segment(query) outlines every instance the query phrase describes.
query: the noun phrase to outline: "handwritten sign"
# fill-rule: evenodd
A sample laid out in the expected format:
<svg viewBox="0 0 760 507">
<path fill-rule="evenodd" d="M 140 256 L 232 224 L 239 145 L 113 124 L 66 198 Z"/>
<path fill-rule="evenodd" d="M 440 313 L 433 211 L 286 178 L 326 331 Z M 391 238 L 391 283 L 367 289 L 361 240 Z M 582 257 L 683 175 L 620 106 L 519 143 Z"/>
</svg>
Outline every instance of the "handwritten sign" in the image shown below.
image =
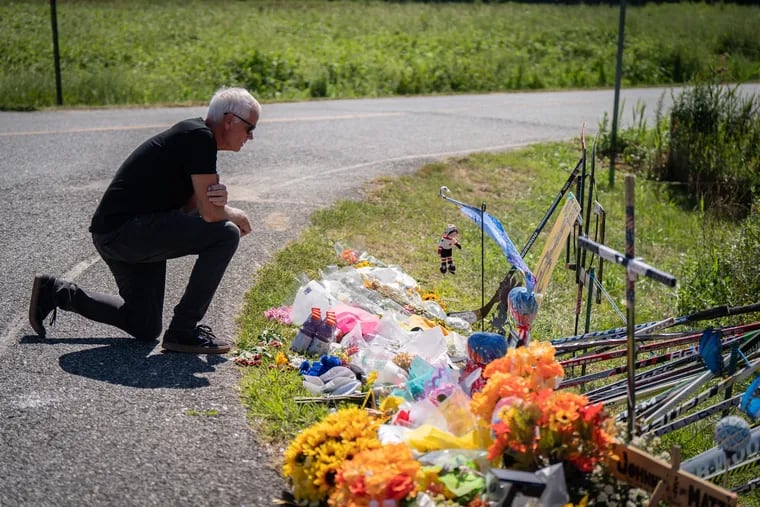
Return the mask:
<svg viewBox="0 0 760 507">
<path fill-rule="evenodd" d="M 576 221 L 581 212 L 581 208 L 574 195 L 569 193 L 566 201 L 559 215 L 550 232 L 535 269 L 536 284 L 533 291 L 538 294 L 544 294 L 552 273 L 557 263 L 567 237 L 571 232 Z"/>
<path fill-rule="evenodd" d="M 673 467 L 664 461 L 654 457 L 637 448 L 616 442 L 613 446 L 613 457 L 609 459 L 608 466 L 612 475 L 621 481 L 651 492 L 656 490 L 670 506 L 695 507 L 735 507 L 737 503 L 737 495 L 732 492 L 678 468 L 678 464 Z"/>
</svg>

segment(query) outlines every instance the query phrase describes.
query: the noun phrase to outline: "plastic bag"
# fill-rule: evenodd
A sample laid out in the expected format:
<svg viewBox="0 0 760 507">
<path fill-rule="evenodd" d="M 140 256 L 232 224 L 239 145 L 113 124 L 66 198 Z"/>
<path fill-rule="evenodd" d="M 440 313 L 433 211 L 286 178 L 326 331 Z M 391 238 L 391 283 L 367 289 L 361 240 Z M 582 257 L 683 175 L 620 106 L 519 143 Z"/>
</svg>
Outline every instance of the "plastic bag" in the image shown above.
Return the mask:
<svg viewBox="0 0 760 507">
<path fill-rule="evenodd" d="M 290 313 L 291 321 L 296 323 L 303 322 L 310 317 L 312 308 L 320 308 L 321 314 L 325 315 L 328 308 L 336 304 L 336 300 L 322 284 L 315 280 L 311 280 L 300 287 L 295 297 Z"/>
</svg>

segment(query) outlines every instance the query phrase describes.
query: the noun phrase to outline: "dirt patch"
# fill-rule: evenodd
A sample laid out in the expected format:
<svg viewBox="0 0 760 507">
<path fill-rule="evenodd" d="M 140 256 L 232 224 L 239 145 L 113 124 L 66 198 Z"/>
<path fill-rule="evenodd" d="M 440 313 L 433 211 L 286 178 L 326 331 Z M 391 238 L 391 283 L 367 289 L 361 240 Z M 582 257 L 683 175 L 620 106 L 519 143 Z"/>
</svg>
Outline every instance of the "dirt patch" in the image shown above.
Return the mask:
<svg viewBox="0 0 760 507">
<path fill-rule="evenodd" d="M 277 212 L 273 212 L 263 217 L 263 223 L 266 228 L 273 231 L 287 231 L 290 227 L 290 220 L 289 216 L 283 213 Z"/>
</svg>

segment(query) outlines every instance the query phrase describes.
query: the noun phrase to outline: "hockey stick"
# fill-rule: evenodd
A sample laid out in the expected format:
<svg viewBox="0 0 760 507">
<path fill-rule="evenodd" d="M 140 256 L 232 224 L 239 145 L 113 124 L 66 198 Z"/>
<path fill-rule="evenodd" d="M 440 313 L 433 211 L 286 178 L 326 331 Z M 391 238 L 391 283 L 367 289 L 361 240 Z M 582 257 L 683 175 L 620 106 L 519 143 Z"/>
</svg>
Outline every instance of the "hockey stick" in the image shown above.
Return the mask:
<svg viewBox="0 0 760 507">
<path fill-rule="evenodd" d="M 636 405 L 634 413 L 637 414 L 653 406 L 656 406 L 664 400 L 666 400 L 672 395 L 673 389 L 672 389 L 656 395 L 641 403 Z M 627 420 L 628 413 L 626 411 L 619 413 L 616 417 L 616 422 L 622 422 Z"/>
<path fill-rule="evenodd" d="M 693 394 L 706 383 L 714 377 L 714 373 L 708 370 L 698 379 L 692 384 L 664 404 L 651 414 L 645 417 L 644 422 L 648 424 L 663 415 L 686 398 Z M 754 331 L 741 336 L 740 340 L 746 340 L 740 348 L 748 348 L 755 347 L 760 339 L 760 332 Z M 722 348 L 726 347 L 728 343 L 724 343 Z"/>
<path fill-rule="evenodd" d="M 555 357 L 563 355 L 580 350 L 595 350 L 599 353 L 621 346 L 627 345 L 627 338 L 609 338 L 609 339 L 579 342 L 573 342 L 555 346 Z M 664 340 L 674 340 L 693 336 L 697 332 L 692 329 L 673 333 L 656 333 L 636 334 L 634 339 L 638 342 L 645 342 L 657 339 Z"/>
<path fill-rule="evenodd" d="M 687 349 L 675 351 L 661 355 L 637 361 L 635 364 L 636 369 L 659 364 L 669 362 L 668 366 L 674 367 L 682 362 L 689 362 L 699 359 L 697 351 Z M 560 388 L 586 384 L 591 381 L 599 380 L 626 373 L 628 369 L 627 365 L 621 365 L 609 369 L 565 380 L 560 383 Z M 677 362 L 670 362 L 671 360 L 677 360 Z"/>
<path fill-rule="evenodd" d="M 639 347 L 639 352 L 679 345 L 699 340 L 704 332 L 704 330 L 697 331 L 693 330 L 683 331 L 678 333 L 660 334 L 644 334 L 642 329 L 642 334 L 636 333 L 635 342 L 650 342 Z M 591 362 L 619 357 L 620 351 L 608 351 L 616 347 L 627 344 L 627 338 L 615 338 L 591 342 L 565 344 L 555 347 L 555 357 L 582 349 L 585 350 L 599 348 L 594 354 L 598 354 L 599 358 Z M 715 329 L 722 333 L 724 337 L 755 330 L 760 328 L 760 321 L 754 323 Z M 592 356 L 589 354 L 559 361 L 562 365 L 574 366 L 570 361 Z M 658 339 L 665 340 L 652 342 Z"/>
<path fill-rule="evenodd" d="M 659 373 L 666 367 L 676 367 L 688 362 L 694 361 L 700 358 L 696 349 L 682 349 L 637 361 L 635 364 L 635 369 L 665 363 L 669 363 L 660 367 L 660 369 L 654 369 L 642 373 L 654 373 L 655 370 Z M 622 365 L 586 375 L 564 380 L 559 387 L 564 388 L 572 386 L 581 385 L 594 380 L 600 380 L 624 373 L 627 373 L 627 365 Z M 732 338 L 722 343 L 722 348 L 726 347 L 743 340 L 743 336 L 738 338 Z M 751 347 L 756 347 L 758 342 L 758 335 L 749 340 L 744 346 Z M 748 352 L 744 351 L 745 356 Z M 754 349 L 749 352 L 754 352 Z"/>
<path fill-rule="evenodd" d="M 634 329 L 637 333 L 646 328 L 650 332 L 654 329 L 661 329 L 698 321 L 708 320 L 754 312 L 760 312 L 760 302 L 748 305 L 737 307 L 730 307 L 726 305 L 722 305 L 683 316 L 677 317 L 672 317 L 658 321 L 654 321 L 635 325 Z M 551 340 L 550 343 L 555 347 L 565 343 L 581 341 L 587 339 L 620 336 L 624 335 L 627 331 L 627 327 L 621 327 L 612 329 L 594 332 Z"/>
<path fill-rule="evenodd" d="M 752 491 L 760 487 L 760 478 L 755 478 L 742 485 L 734 487 L 731 491 L 738 494 L 744 494 Z"/>
<path fill-rule="evenodd" d="M 716 478 L 727 472 L 733 474 L 741 472 L 746 471 L 760 464 L 760 456 L 757 456 L 751 459 L 733 464 L 728 470 L 722 471 L 717 471 L 703 478 L 709 480 Z"/>
<path fill-rule="evenodd" d="M 627 352 L 624 348 L 618 350 L 608 351 L 580 356 L 565 360 L 559 361 L 560 365 L 566 368 L 603 361 L 625 356 Z M 701 333 L 698 333 L 669 340 L 646 344 L 639 347 L 639 353 L 671 347 L 697 341 L 701 338 Z"/>
<path fill-rule="evenodd" d="M 600 353 L 618 346 L 627 345 L 627 338 L 608 338 L 610 339 L 588 342 L 563 344 L 555 347 L 555 356 L 566 354 L 581 349 L 592 349 L 597 348 L 601 349 Z M 687 340 L 692 340 L 696 337 L 700 337 L 705 329 L 698 330 L 692 329 L 669 333 L 652 333 L 647 329 L 641 329 L 635 336 L 635 341 L 640 342 L 650 342 L 654 340 L 675 340 L 680 339 Z M 741 333 L 754 330 L 760 328 L 760 321 L 752 323 L 735 326 L 713 328 L 725 335 Z"/>
<path fill-rule="evenodd" d="M 670 378 L 665 378 L 655 382 L 648 382 L 644 384 L 636 386 L 636 397 L 647 396 L 668 390 L 668 393 L 682 388 L 682 386 L 692 380 L 697 370 L 689 372 L 683 372 L 678 375 L 674 375 Z M 618 390 L 602 398 L 594 400 L 594 403 L 603 402 L 606 407 L 614 405 L 627 399 L 627 389 L 625 390 Z M 625 418 L 620 420 L 627 420 Z"/>
<path fill-rule="evenodd" d="M 682 378 L 694 375 L 703 371 L 704 367 L 698 363 L 687 364 L 676 369 L 670 369 L 663 371 L 648 370 L 646 373 L 654 372 L 654 374 L 644 376 L 640 373 L 637 374 L 636 382 L 636 386 L 645 386 L 665 382 L 673 378 Z M 623 380 L 619 380 L 612 384 L 607 385 L 585 394 L 587 398 L 595 400 L 600 400 L 619 392 L 627 390 L 627 381 Z"/>
<path fill-rule="evenodd" d="M 662 412 L 655 418 L 650 418 L 650 420 L 646 425 L 642 427 L 642 432 L 647 432 L 674 420 L 682 414 L 696 407 L 706 400 L 715 396 L 721 392 L 725 391 L 737 383 L 742 381 L 760 369 L 760 361 L 755 361 L 751 366 L 727 378 L 705 391 L 703 391 L 670 411 Z"/>
<path fill-rule="evenodd" d="M 661 436 L 682 428 L 699 421 L 713 414 L 739 405 L 741 400 L 742 394 L 733 397 L 710 406 L 695 413 L 677 420 L 645 433 L 645 435 L 650 434 L 657 437 Z"/>
<path fill-rule="evenodd" d="M 697 363 L 693 363 L 681 367 L 674 370 L 662 372 L 658 374 L 641 378 L 637 376 L 637 381 L 636 385 L 644 387 L 653 384 L 660 384 L 674 378 L 685 379 L 683 378 L 690 377 L 703 371 L 703 366 Z M 586 395 L 588 399 L 595 402 L 615 395 L 622 392 L 627 392 L 627 380 L 621 380 L 614 383 L 614 388 L 600 390 L 592 395 Z M 651 400 L 637 404 L 636 411 L 637 413 L 642 410 L 651 403 Z M 624 421 L 625 415 L 624 414 L 618 418 Z M 663 399 L 663 393 L 656 398 Z"/>
<path fill-rule="evenodd" d="M 638 417 L 651 417 L 652 412 L 661 412 L 660 408 L 664 403 L 668 403 L 672 397 L 678 393 L 669 393 L 666 397 L 658 397 L 657 401 L 648 400 L 635 410 Z M 747 359 L 753 361 L 760 358 L 760 346 L 757 337 L 742 345 L 747 348 Z M 726 398 L 731 397 L 730 390 L 726 390 Z M 617 419 L 624 419 L 626 415 L 619 415 Z M 733 374 L 736 375 L 741 375 L 741 372 Z M 733 348 L 734 343 L 730 344 Z M 709 397 L 703 398 L 704 399 L 710 398 Z"/>
</svg>

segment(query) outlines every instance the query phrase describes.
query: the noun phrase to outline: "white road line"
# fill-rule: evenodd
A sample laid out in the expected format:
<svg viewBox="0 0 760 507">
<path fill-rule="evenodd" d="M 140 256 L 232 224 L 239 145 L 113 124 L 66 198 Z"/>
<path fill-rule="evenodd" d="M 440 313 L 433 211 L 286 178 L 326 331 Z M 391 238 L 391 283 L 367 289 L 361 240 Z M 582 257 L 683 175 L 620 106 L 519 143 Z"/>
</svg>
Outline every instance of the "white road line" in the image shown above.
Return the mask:
<svg viewBox="0 0 760 507">
<path fill-rule="evenodd" d="M 349 166 L 335 168 L 327 171 L 310 174 L 305 175 L 299 178 L 294 178 L 279 184 L 272 185 L 269 189 L 276 189 L 289 187 L 295 184 L 300 184 L 306 181 L 314 179 L 321 179 L 328 175 L 347 172 L 380 164 L 403 161 L 412 161 L 420 159 L 441 159 L 459 155 L 465 155 L 473 153 L 511 150 L 528 146 L 535 144 L 535 141 L 493 146 L 482 147 L 463 150 L 411 155 L 370 161 Z"/>
</svg>

